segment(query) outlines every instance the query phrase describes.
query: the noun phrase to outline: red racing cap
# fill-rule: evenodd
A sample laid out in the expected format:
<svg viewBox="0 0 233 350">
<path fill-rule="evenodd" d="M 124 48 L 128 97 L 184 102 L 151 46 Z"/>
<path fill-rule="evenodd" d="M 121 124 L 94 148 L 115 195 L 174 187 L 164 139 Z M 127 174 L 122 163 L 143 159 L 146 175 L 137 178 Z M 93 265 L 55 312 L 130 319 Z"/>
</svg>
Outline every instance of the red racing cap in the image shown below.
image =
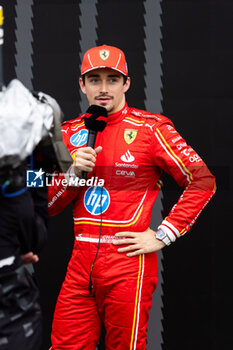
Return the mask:
<svg viewBox="0 0 233 350">
<path fill-rule="evenodd" d="M 95 69 L 100 68 L 109 68 L 117 71 L 121 73 L 126 76 L 128 76 L 128 72 L 126 60 L 123 51 L 118 48 L 111 46 L 104 45 L 100 46 L 94 47 L 87 51 L 84 55 L 82 63 L 81 72 L 81 76 L 88 72 Z"/>
</svg>

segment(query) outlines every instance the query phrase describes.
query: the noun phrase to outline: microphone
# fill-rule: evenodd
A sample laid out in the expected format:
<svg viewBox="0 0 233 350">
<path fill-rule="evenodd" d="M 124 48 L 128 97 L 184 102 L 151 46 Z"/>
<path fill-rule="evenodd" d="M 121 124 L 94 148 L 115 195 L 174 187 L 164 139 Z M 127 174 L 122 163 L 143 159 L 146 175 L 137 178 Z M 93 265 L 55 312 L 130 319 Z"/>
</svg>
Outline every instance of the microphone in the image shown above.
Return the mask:
<svg viewBox="0 0 233 350">
<path fill-rule="evenodd" d="M 89 130 L 87 143 L 87 147 L 91 146 L 90 147 L 94 148 L 97 132 L 102 132 L 106 126 L 107 122 L 107 116 L 108 118 L 107 110 L 103 107 L 96 105 L 91 105 L 88 109 L 84 118 L 85 127 Z M 87 178 L 88 173 L 87 172 L 83 172 L 83 174 L 82 178 L 86 180 Z"/>
</svg>

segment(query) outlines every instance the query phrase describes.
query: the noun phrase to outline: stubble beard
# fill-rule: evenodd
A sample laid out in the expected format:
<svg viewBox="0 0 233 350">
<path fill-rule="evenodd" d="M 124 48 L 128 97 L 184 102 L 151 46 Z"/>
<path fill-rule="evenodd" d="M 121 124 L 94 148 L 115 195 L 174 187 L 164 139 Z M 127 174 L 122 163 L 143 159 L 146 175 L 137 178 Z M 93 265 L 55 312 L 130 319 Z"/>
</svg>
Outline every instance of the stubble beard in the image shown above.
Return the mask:
<svg viewBox="0 0 233 350">
<path fill-rule="evenodd" d="M 114 108 L 114 106 L 112 105 L 107 105 L 107 103 L 98 103 L 100 106 L 106 108 L 106 109 L 108 113 L 108 114 L 112 112 Z"/>
</svg>

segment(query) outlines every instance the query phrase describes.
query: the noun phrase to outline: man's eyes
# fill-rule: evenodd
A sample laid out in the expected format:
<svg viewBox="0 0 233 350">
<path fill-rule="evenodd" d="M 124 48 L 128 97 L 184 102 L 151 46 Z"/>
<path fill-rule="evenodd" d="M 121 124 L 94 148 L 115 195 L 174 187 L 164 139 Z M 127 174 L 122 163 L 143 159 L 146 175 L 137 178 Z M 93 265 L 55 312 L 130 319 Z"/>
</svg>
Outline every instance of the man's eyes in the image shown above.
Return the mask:
<svg viewBox="0 0 233 350">
<path fill-rule="evenodd" d="M 97 83 L 101 82 L 101 79 L 97 78 L 92 78 L 88 80 L 92 83 Z M 114 83 L 118 81 L 120 79 L 116 78 L 109 78 L 107 81 L 110 83 Z"/>
<path fill-rule="evenodd" d="M 90 79 L 91 84 L 92 83 L 95 83 L 99 80 L 95 78 L 91 78 L 93 79 Z"/>
</svg>

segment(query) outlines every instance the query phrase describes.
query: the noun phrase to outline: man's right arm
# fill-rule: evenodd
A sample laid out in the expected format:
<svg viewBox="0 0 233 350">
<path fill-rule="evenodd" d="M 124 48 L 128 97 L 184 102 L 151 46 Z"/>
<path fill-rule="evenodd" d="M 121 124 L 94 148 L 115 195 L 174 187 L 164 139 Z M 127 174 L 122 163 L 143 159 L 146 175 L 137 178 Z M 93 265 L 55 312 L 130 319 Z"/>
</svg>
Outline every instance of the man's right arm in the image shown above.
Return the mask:
<svg viewBox="0 0 233 350">
<path fill-rule="evenodd" d="M 60 212 L 64 210 L 67 205 L 74 199 L 77 194 L 79 190 L 79 188 L 78 187 L 70 186 L 68 184 L 67 178 L 73 166 L 68 170 L 68 171 L 67 175 L 61 174 L 55 174 L 53 177 L 48 190 L 48 207 L 49 215 L 52 216 L 59 214 Z"/>
<path fill-rule="evenodd" d="M 79 190 L 77 186 L 76 188 L 72 187 L 68 186 L 68 178 L 72 175 L 71 173 L 73 169 L 73 164 L 66 174 L 55 172 L 49 185 L 48 190 L 48 207 L 49 215 L 52 216 L 59 214 L 74 198 L 77 194 Z M 65 122 L 62 126 L 62 134 L 64 143 L 68 149 L 71 154 L 75 151 L 72 146 L 70 142 L 70 127 L 69 122 Z"/>
<path fill-rule="evenodd" d="M 76 178 L 82 177 L 82 171 L 91 172 L 95 164 L 97 155 L 99 154 L 102 149 L 101 145 L 94 150 L 90 147 L 81 147 L 76 150 L 75 151 L 71 149 L 72 147 L 69 142 L 70 139 L 69 134 L 69 128 L 63 131 L 63 140 L 69 151 L 75 154 L 74 163 L 67 172 L 66 174 L 56 174 L 53 177 L 48 190 L 48 201 L 49 215 L 52 216 L 59 214 L 79 193 L 79 188 L 76 184 L 75 186 L 69 185 L 71 178 L 75 179 Z M 74 183 L 73 181 L 70 183 Z"/>
</svg>

